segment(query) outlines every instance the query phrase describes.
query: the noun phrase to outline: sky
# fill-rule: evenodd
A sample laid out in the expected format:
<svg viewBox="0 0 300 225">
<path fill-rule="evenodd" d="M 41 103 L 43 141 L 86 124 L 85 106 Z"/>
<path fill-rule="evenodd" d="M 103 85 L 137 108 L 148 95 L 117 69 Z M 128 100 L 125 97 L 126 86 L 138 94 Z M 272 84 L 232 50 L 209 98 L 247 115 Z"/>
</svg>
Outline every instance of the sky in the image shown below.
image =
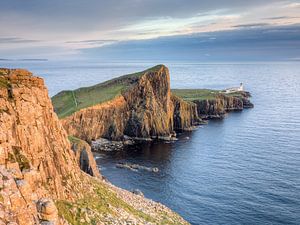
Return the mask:
<svg viewBox="0 0 300 225">
<path fill-rule="evenodd" d="M 25 0 L 1 0 L 0 15 L 0 59 L 88 59 L 111 60 L 164 60 L 211 61 L 300 60 L 300 0 L 252 0 L 248 1 L 228 0 L 211 0 L 207 1 L 195 0 L 66 0 Z"/>
</svg>

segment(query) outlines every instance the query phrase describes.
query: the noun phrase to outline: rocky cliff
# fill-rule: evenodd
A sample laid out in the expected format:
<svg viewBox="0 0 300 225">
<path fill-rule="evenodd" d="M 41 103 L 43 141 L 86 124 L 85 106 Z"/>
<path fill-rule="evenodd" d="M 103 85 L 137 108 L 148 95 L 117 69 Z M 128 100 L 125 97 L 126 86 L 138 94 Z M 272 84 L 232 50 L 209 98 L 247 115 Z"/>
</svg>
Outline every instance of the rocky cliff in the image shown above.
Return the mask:
<svg viewBox="0 0 300 225">
<path fill-rule="evenodd" d="M 15 221 L 21 224 L 35 224 L 41 219 L 38 215 L 37 208 L 34 203 L 45 197 L 58 199 L 72 199 L 76 198 L 76 192 L 72 191 L 72 181 L 78 179 L 79 170 L 67 139 L 67 135 L 53 110 L 52 106 L 42 79 L 33 76 L 30 72 L 23 70 L 16 70 L 0 69 L 0 148 L 1 152 L 0 157 L 2 183 L 1 194 L 4 204 L 2 209 L 9 215 L 14 215 L 7 220 Z"/>
<path fill-rule="evenodd" d="M 42 79 L 34 76 L 26 70 L 18 70 L 0 69 L 0 224 L 19 224 L 23 225 L 40 224 L 122 224 L 126 223 L 133 224 L 157 224 L 165 221 L 169 224 L 186 224 L 183 219 L 164 206 L 115 187 L 110 184 L 96 177 L 101 177 L 95 167 L 95 163 L 89 152 L 89 148 L 80 142 L 76 144 L 73 152 L 66 133 L 53 110 L 52 105 Z M 80 167 L 87 172 L 96 176 L 92 177 L 81 171 Z M 163 116 L 167 115 L 169 111 L 165 110 Z"/>
<path fill-rule="evenodd" d="M 223 118 L 227 112 L 234 111 L 238 111 L 242 110 L 246 108 L 251 108 L 255 106 L 251 103 L 249 99 L 251 96 L 249 92 L 243 91 L 239 91 L 227 94 L 226 92 L 220 90 L 200 89 L 173 89 L 172 92 L 174 95 L 178 96 L 185 101 L 196 105 L 197 112 L 199 117 L 203 119 Z"/>
<path fill-rule="evenodd" d="M 82 140 L 72 136 L 68 136 L 71 143 L 71 147 L 74 152 L 77 163 L 81 169 L 83 171 L 90 175 L 99 178 L 103 178 L 100 174 L 99 170 L 94 159 L 94 157 L 91 150 L 91 146 L 86 142 Z"/>
<path fill-rule="evenodd" d="M 95 140 L 102 138 L 114 140 L 121 140 L 125 137 L 129 137 L 137 139 L 143 139 L 156 138 L 165 140 L 172 137 L 176 131 L 192 130 L 194 126 L 203 122 L 201 119 L 223 118 L 226 113 L 230 111 L 253 107 L 253 105 L 249 100 L 250 94 L 247 92 L 239 92 L 227 94 L 219 90 L 197 89 L 178 89 L 170 90 L 170 77 L 168 69 L 162 64 L 141 72 L 127 75 L 99 84 L 90 87 L 82 88 L 72 91 L 64 91 L 54 96 L 52 100 L 56 111 L 69 135 L 78 137 L 90 143 Z"/>
<path fill-rule="evenodd" d="M 185 131 L 193 129 L 193 126 L 198 124 L 202 122 L 201 121 L 198 115 L 197 106 L 198 105 L 194 103 L 190 103 L 174 95 L 171 95 L 171 97 L 173 108 L 173 122 L 174 130 L 179 131 Z"/>
<path fill-rule="evenodd" d="M 69 135 L 75 136 L 90 142 L 101 137 L 110 139 L 119 140 L 126 136 L 141 138 L 151 138 L 170 137 L 174 132 L 174 130 L 185 130 L 200 122 L 197 112 L 195 104 L 186 102 L 175 96 L 172 96 L 170 90 L 170 78 L 168 69 L 164 66 L 160 65 L 143 72 L 136 74 L 124 76 L 105 83 L 105 88 L 110 85 L 109 91 L 119 84 L 127 85 L 121 92 L 109 101 L 99 103 L 85 108 L 79 109 L 72 114 L 62 119 L 63 126 L 67 131 Z M 52 99 L 57 112 L 60 110 L 59 106 L 69 93 L 65 92 L 59 94 Z M 104 85 L 91 87 L 89 90 L 99 89 L 104 87 Z M 80 91 L 74 91 L 75 98 L 80 95 Z"/>
<path fill-rule="evenodd" d="M 245 108 L 252 108 L 253 104 L 249 101 L 250 94 L 247 92 L 240 92 L 229 96 L 221 93 L 216 95 L 214 99 L 195 100 L 193 101 L 197 106 L 197 110 L 200 117 L 203 118 L 213 119 L 214 118 L 223 118 L 227 112 L 234 111 L 240 111 L 244 109 Z"/>
</svg>

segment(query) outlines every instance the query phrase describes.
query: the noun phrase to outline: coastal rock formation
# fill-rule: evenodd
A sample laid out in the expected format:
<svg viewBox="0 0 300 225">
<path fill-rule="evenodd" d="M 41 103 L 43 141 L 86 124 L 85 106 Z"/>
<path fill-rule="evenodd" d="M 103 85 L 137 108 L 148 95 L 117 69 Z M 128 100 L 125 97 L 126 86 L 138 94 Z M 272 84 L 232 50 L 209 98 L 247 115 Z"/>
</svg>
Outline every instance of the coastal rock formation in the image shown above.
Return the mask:
<svg viewBox="0 0 300 225">
<path fill-rule="evenodd" d="M 72 150 L 67 134 L 54 111 L 42 78 L 35 77 L 27 70 L 18 70 L 0 69 L 0 224 L 18 224 L 22 225 L 45 224 L 53 224 L 57 225 L 68 224 L 121 224 L 128 223 L 143 224 L 160 224 L 164 221 L 169 224 L 187 224 L 182 218 L 164 206 L 115 187 L 99 178 L 93 177 L 81 171 L 77 160 L 84 170 L 95 175 L 95 165 L 86 144 L 77 145 L 75 155 Z"/>
<path fill-rule="evenodd" d="M 102 178 L 98 169 L 91 150 L 91 146 L 86 142 L 82 140 L 75 137 L 69 136 L 69 139 L 71 143 L 71 147 L 75 154 L 75 156 L 77 163 L 81 169 L 83 171 L 90 175 L 98 178 Z"/>
<path fill-rule="evenodd" d="M 213 99 L 195 100 L 193 101 L 197 106 L 198 115 L 202 118 L 206 118 L 210 119 L 217 118 L 223 118 L 227 112 L 234 111 L 240 111 L 244 109 L 245 108 L 252 108 L 253 104 L 249 101 L 248 97 L 251 95 L 247 92 L 239 92 L 237 96 L 231 95 L 233 96 L 228 96 L 224 94 L 221 93 L 216 95 L 217 96 Z"/>
<path fill-rule="evenodd" d="M 125 141 L 125 137 L 129 137 L 133 140 L 149 140 L 153 139 L 170 140 L 174 140 L 176 135 L 175 131 L 184 131 L 193 130 L 195 126 L 204 123 L 202 119 L 223 118 L 226 113 L 230 111 L 253 107 L 252 103 L 249 101 L 250 93 L 243 91 L 238 91 L 227 93 L 223 91 L 204 89 L 173 89 L 171 94 L 170 85 L 170 76 L 167 67 L 159 65 L 141 72 L 127 75 L 89 87 L 82 88 L 72 91 L 63 91 L 52 98 L 55 109 L 69 135 L 78 137 L 90 143 L 103 143 L 103 138 L 115 141 Z M 102 149 L 103 145 L 99 145 L 94 149 Z"/>
<path fill-rule="evenodd" d="M 0 69 L 0 148 L 1 152 L 0 157 L 0 163 L 2 171 L 2 179 L 4 186 L 1 192 L 4 200 L 6 210 L 11 211 L 14 218 L 20 224 L 35 224 L 38 220 L 36 207 L 34 202 L 43 197 L 70 199 L 75 198 L 77 194 L 72 194 L 70 184 L 66 178 L 67 176 L 76 181 L 79 172 L 74 156 L 70 149 L 70 145 L 67 139 L 67 135 L 53 110 L 46 88 L 42 79 L 33 76 L 30 72 L 23 70 L 16 70 Z"/>
<path fill-rule="evenodd" d="M 174 130 L 179 131 L 183 131 L 190 130 L 194 126 L 199 124 L 202 122 L 198 115 L 197 106 L 197 104 L 188 102 L 172 94 L 171 98 L 173 106 L 173 122 Z"/>
<path fill-rule="evenodd" d="M 123 139 L 124 135 L 137 138 L 152 138 L 171 137 L 175 130 L 185 130 L 199 123 L 200 120 L 197 114 L 196 105 L 192 103 L 185 102 L 179 98 L 171 95 L 170 88 L 170 78 L 168 69 L 164 66 L 160 65 L 151 70 L 143 72 L 137 76 L 128 75 L 112 81 L 116 85 L 120 83 L 126 83 L 127 87 L 121 93 L 111 100 L 103 103 L 98 104 L 85 108 L 79 110 L 67 117 L 62 119 L 63 126 L 67 131 L 69 135 L 78 137 L 89 142 L 101 138 L 105 138 L 115 140 L 119 140 Z M 55 100 L 60 96 L 62 94 L 58 94 Z"/>
</svg>

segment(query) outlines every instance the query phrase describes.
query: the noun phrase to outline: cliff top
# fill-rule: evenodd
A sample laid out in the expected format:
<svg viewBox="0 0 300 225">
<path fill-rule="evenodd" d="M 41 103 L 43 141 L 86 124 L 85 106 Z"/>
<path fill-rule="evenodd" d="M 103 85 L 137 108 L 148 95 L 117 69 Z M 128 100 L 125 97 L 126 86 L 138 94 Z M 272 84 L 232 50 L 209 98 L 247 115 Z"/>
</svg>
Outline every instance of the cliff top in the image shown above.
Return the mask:
<svg viewBox="0 0 300 225">
<path fill-rule="evenodd" d="M 219 91 L 221 90 L 202 89 L 172 89 L 171 92 L 175 95 L 182 98 L 183 100 L 193 102 L 191 101 L 204 100 L 209 100 L 214 99 L 219 95 L 230 96 L 239 97 L 243 97 L 243 93 L 242 92 L 228 93 L 229 94 Z"/>
<path fill-rule="evenodd" d="M 0 68 L 0 88 L 2 88 L 11 89 L 20 85 L 25 85 L 29 87 L 30 86 L 43 87 L 44 85 L 43 79 L 42 79 L 38 77 L 32 76 L 33 74 L 27 70 L 23 69 L 16 69 Z"/>
<path fill-rule="evenodd" d="M 130 86 L 137 82 L 141 76 L 147 73 L 152 72 L 157 72 L 162 69 L 167 67 L 163 65 L 158 65 L 143 71 L 131 74 L 126 75 L 101 83 L 89 87 L 85 87 L 74 90 L 63 91 L 52 97 L 52 101 L 56 112 L 59 118 L 64 118 L 81 109 L 85 108 L 111 100 L 116 97 L 120 95 L 123 91 L 127 90 Z"/>
<path fill-rule="evenodd" d="M 33 74 L 27 70 L 23 69 L 12 69 L 4 68 L 0 68 L 0 76 L 10 76 L 14 75 L 21 76 L 30 76 Z"/>
</svg>

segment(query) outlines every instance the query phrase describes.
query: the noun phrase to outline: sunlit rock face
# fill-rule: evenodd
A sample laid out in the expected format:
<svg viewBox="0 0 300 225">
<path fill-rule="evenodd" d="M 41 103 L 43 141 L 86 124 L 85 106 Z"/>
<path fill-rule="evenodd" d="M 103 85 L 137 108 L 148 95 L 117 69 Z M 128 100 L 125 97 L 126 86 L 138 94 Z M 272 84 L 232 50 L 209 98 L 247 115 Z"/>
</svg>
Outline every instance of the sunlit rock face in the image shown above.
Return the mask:
<svg viewBox="0 0 300 225">
<path fill-rule="evenodd" d="M 214 99 L 200 100 L 195 100 L 194 102 L 197 106 L 198 115 L 203 118 L 223 118 L 227 112 L 234 111 L 239 111 L 244 109 L 245 108 L 252 108 L 253 104 L 249 101 L 250 93 L 246 92 L 242 91 L 244 92 L 239 92 L 239 97 L 233 96 L 227 96 L 223 94 L 221 94 L 217 95 Z"/>
<path fill-rule="evenodd" d="M 77 163 L 81 169 L 81 170 L 90 175 L 98 178 L 102 178 L 102 176 L 101 176 L 98 168 L 95 161 L 91 150 L 91 146 L 86 142 L 80 139 L 73 137 L 69 137 L 69 139 L 71 142 L 72 147 L 71 147 L 74 152 L 76 159 Z"/>
<path fill-rule="evenodd" d="M 67 139 L 67 135 L 53 110 L 52 105 L 42 79 L 34 76 L 29 72 L 25 70 L 18 70 L 0 69 L 0 166 L 1 188 L 0 194 L 2 199 L 1 210 L 5 212 L 3 221 L 14 221 L 20 224 L 36 224 L 41 220 L 46 220 L 58 223 L 58 215 L 54 205 L 51 199 L 72 199 L 77 198 L 77 191 L 70 191 L 77 188 L 72 185 L 78 178 L 80 171 L 76 163 L 74 155 L 70 148 L 70 144 Z M 43 207 L 43 216 L 42 218 L 35 204 L 45 197 L 49 198 L 49 203 Z M 48 208 L 50 202 L 52 204 L 51 214 Z"/>
<path fill-rule="evenodd" d="M 199 118 L 197 114 L 196 105 L 192 103 L 185 102 L 179 98 L 171 95 L 170 88 L 170 77 L 168 69 L 163 65 L 156 71 L 150 71 L 146 72 L 133 82 L 130 88 L 129 88 L 120 95 L 110 101 L 86 108 L 76 112 L 70 116 L 62 120 L 64 126 L 68 133 L 75 136 L 90 142 L 101 137 L 116 140 L 122 139 L 124 135 L 132 137 L 145 138 L 168 137 L 174 133 L 174 130 L 182 130 L 187 129 L 199 122 Z"/>
</svg>

